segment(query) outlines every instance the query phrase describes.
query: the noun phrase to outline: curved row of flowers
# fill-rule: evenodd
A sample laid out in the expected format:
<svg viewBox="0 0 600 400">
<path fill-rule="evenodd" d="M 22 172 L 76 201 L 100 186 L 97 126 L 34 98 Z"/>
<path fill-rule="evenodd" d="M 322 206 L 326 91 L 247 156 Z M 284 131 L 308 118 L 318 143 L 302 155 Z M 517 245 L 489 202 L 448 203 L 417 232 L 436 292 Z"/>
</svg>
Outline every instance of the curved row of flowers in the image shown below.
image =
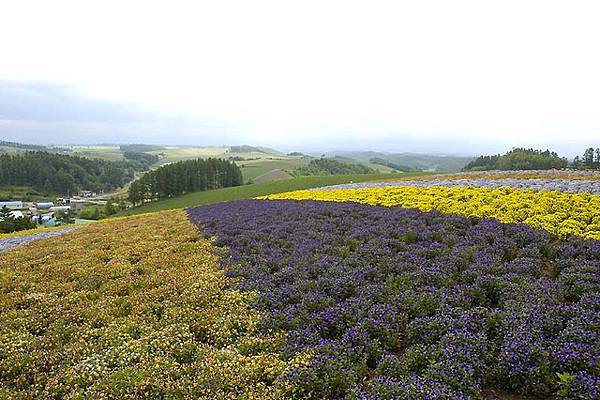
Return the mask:
<svg viewBox="0 0 600 400">
<path fill-rule="evenodd" d="M 308 364 L 291 367 L 279 379 L 289 384 L 294 398 L 403 399 L 490 399 L 502 392 L 506 398 L 533 398 L 598 399 L 600 395 L 600 241 L 572 237 L 562 241 L 544 231 L 493 220 L 392 207 L 373 206 L 348 202 L 246 200 L 188 209 L 188 214 L 205 236 L 216 236 L 216 244 L 228 249 L 230 257 L 222 259 L 229 276 L 238 279 L 240 289 L 258 293 L 253 305 L 264 315 L 258 330 L 282 332 L 288 339 L 282 354 L 287 359 L 299 354 L 313 354 Z M 371 202 L 387 201 L 380 196 L 363 198 Z M 299 192 L 293 197 L 300 198 L 315 192 Z"/>
<path fill-rule="evenodd" d="M 553 191 L 538 191 L 507 188 L 496 189 L 480 188 L 414 187 L 399 187 L 329 190 L 324 191 L 314 190 L 304 190 L 264 196 L 262 199 L 313 200 L 344 202 L 348 201 L 372 205 L 399 206 L 406 208 L 414 208 L 424 211 L 437 210 L 442 212 L 467 216 L 486 217 L 493 218 L 505 223 L 523 223 L 538 229 L 543 229 L 555 235 L 562 237 L 573 235 L 596 239 L 600 239 L 600 196 L 581 193 L 564 193 Z"/>
</svg>

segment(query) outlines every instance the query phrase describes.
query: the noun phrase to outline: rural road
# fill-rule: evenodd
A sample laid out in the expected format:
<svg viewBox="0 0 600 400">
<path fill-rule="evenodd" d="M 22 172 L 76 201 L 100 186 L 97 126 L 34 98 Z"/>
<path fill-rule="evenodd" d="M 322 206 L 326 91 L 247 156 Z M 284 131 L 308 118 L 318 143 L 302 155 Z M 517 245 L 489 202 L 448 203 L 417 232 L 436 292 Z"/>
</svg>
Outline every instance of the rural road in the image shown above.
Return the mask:
<svg viewBox="0 0 600 400">
<path fill-rule="evenodd" d="M 0 239 L 0 253 L 4 252 L 16 247 L 27 244 L 33 241 L 61 235 L 68 233 L 79 228 L 65 228 L 65 229 L 48 232 L 19 236 L 9 237 L 4 239 Z"/>
</svg>

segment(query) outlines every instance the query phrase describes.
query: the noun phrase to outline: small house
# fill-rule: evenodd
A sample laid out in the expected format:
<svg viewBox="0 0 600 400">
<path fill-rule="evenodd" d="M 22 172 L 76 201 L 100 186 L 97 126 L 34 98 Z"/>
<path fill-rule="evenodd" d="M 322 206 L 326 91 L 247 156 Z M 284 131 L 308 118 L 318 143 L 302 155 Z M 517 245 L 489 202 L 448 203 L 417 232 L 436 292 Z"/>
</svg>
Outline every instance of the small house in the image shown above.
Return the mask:
<svg viewBox="0 0 600 400">
<path fill-rule="evenodd" d="M 70 206 L 73 211 L 78 213 L 82 211 L 87 201 L 83 199 L 73 198 L 67 200 L 67 204 Z"/>
</svg>

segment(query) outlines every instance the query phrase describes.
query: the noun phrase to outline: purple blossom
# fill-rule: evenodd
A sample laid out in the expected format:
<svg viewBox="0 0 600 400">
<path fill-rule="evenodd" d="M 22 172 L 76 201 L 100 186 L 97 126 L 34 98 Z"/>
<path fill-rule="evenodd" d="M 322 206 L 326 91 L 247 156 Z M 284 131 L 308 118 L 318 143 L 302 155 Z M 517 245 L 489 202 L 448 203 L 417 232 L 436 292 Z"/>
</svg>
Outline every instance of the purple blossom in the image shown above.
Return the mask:
<svg viewBox="0 0 600 400">
<path fill-rule="evenodd" d="M 310 364 L 293 370 L 283 377 L 293 383 L 298 398 L 359 398 L 478 399 L 492 390 L 543 397 L 557 395 L 566 398 L 597 398 L 600 351 L 600 242 L 575 238 L 563 241 L 527 226 L 394 207 L 390 208 L 347 203 L 245 200 L 188 209 L 188 214 L 205 236 L 216 236 L 216 244 L 229 250 L 222 264 L 241 289 L 258 291 L 255 307 L 264 312 L 261 330 L 286 332 L 288 339 L 281 352 L 285 358 L 310 348 L 315 355 Z M 571 377 L 568 387 L 558 379 L 558 374 Z"/>
</svg>

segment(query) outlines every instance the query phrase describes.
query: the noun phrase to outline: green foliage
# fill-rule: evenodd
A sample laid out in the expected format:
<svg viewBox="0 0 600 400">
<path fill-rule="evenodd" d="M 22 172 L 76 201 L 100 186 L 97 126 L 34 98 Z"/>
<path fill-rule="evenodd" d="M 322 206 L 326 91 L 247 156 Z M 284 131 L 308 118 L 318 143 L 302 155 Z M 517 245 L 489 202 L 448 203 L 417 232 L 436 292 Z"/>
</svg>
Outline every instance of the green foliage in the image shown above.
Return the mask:
<svg viewBox="0 0 600 400">
<path fill-rule="evenodd" d="M 98 220 L 104 217 L 105 216 L 100 210 L 98 206 L 92 206 L 90 207 L 86 207 L 80 212 L 79 216 L 83 219 L 94 220 Z"/>
<path fill-rule="evenodd" d="M 166 165 L 147 173 L 130 185 L 128 196 L 129 201 L 135 205 L 143 202 L 163 199 L 187 193 L 241 185 L 243 181 L 241 171 L 235 163 L 225 160 L 210 158 L 205 160 L 201 159 L 182 161 Z"/>
<path fill-rule="evenodd" d="M 75 220 L 68 211 L 57 211 L 55 215 L 56 221 L 60 224 L 71 224 L 75 223 Z"/>
<path fill-rule="evenodd" d="M 109 191 L 123 185 L 132 179 L 135 171 L 139 168 L 139 164 L 126 161 L 118 161 L 114 162 L 38 151 L 32 152 L 28 151 L 20 154 L 6 154 L 0 155 L 0 185 L 11 185 L 28 186 L 47 195 L 52 194 L 71 195 L 81 190 Z"/>
<path fill-rule="evenodd" d="M 140 169 L 146 170 L 151 166 L 159 161 L 159 156 L 152 154 L 145 153 L 141 152 L 129 151 L 124 151 L 123 155 L 125 159 L 136 162 L 140 164 Z"/>
<path fill-rule="evenodd" d="M 568 164 L 567 159 L 558 155 L 557 153 L 546 150 L 544 151 L 535 149 L 515 148 L 503 155 L 495 155 L 487 156 L 483 155 L 468 164 L 463 170 L 468 171 L 497 170 L 534 170 L 557 169 L 565 168 Z"/>
<path fill-rule="evenodd" d="M 576 168 L 593 169 L 600 169 L 600 147 L 595 149 L 591 147 L 584 151 L 583 157 L 576 157 L 572 165 L 572 166 Z"/>
<path fill-rule="evenodd" d="M 406 172 L 410 172 L 417 171 L 413 168 L 405 165 L 401 165 L 387 160 L 379 157 L 374 157 L 369 160 L 371 163 L 388 167 L 398 171 Z"/>
<path fill-rule="evenodd" d="M 2 185 L 0 188 L 0 199 L 19 199 L 23 201 L 29 202 L 34 201 L 44 201 L 53 200 L 53 197 L 46 196 L 30 187 L 26 186 Z"/>
<path fill-rule="evenodd" d="M 16 218 L 12 216 L 9 209 L 5 205 L 0 211 L 0 233 L 7 233 L 35 228 L 36 224 L 26 217 L 20 217 Z"/>
<path fill-rule="evenodd" d="M 47 150 L 47 147 L 42 145 L 25 144 L 14 142 L 0 140 L 0 146 L 6 147 L 17 148 L 15 149 L 35 150 Z"/>
<path fill-rule="evenodd" d="M 357 174 L 370 174 L 376 171 L 360 163 L 347 163 L 329 158 L 312 159 L 308 165 L 300 167 L 295 170 L 295 174 L 301 176 L 313 176 L 334 175 Z"/>
</svg>

